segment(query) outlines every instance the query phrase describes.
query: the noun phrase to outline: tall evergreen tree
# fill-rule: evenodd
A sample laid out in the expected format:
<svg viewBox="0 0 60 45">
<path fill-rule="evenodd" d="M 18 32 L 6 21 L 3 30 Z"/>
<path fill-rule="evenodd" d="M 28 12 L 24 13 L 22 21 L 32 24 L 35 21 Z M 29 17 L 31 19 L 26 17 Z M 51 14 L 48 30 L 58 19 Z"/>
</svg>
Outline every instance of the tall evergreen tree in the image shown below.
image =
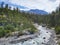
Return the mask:
<svg viewBox="0 0 60 45">
<path fill-rule="evenodd" d="M 1 3 L 1 8 L 3 8 L 4 2 Z"/>
<path fill-rule="evenodd" d="M 8 9 L 8 4 L 7 5 L 6 3 L 5 8 Z"/>
</svg>

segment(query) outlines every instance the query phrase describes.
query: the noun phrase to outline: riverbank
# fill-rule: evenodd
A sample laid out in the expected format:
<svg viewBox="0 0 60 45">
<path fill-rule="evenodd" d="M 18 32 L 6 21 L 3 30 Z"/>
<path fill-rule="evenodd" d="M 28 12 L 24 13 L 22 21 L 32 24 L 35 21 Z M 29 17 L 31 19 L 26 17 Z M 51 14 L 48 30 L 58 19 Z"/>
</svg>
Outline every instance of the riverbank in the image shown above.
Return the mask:
<svg viewBox="0 0 60 45">
<path fill-rule="evenodd" d="M 7 37 L 1 38 L 0 39 L 0 45 L 9 44 L 7 43 L 14 44 L 21 42 L 26 41 L 30 39 L 32 39 L 36 37 L 37 37 L 38 33 L 34 33 L 36 34 L 24 35 L 18 37 L 16 36 L 5 38 Z"/>
</svg>

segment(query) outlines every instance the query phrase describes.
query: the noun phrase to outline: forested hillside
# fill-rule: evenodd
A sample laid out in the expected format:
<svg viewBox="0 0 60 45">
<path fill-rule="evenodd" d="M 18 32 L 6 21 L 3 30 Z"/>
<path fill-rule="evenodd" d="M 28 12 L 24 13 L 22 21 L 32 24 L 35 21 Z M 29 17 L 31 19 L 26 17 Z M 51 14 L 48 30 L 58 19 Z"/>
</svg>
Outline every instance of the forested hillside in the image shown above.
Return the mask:
<svg viewBox="0 0 60 45">
<path fill-rule="evenodd" d="M 27 31 L 32 34 L 37 31 L 35 27 L 34 28 L 33 23 L 28 17 L 27 19 L 25 15 L 22 11 L 21 13 L 20 11 L 17 7 L 15 10 L 15 7 L 12 11 L 10 6 L 8 9 L 8 4 L 5 5 L 5 7 L 3 7 L 4 3 L 3 1 L 0 6 L 0 37 L 7 36 L 13 35 L 12 34 L 12 32 L 17 32 L 18 30 L 19 34 L 19 35 L 23 35 L 24 34 L 23 31 Z"/>
</svg>

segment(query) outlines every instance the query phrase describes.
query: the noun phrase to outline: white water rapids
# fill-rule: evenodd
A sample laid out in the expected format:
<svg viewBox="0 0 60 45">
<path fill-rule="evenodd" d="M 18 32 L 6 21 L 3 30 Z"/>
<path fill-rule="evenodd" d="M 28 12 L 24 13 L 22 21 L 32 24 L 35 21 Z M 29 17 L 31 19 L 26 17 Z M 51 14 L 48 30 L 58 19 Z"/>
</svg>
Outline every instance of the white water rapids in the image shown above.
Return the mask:
<svg viewBox="0 0 60 45">
<path fill-rule="evenodd" d="M 49 40 L 52 34 L 52 33 L 47 30 L 46 31 L 46 27 L 38 26 L 37 29 L 39 30 L 40 34 L 41 35 L 37 35 L 39 36 L 33 39 L 31 39 L 22 43 L 20 42 L 21 43 L 13 44 L 14 45 L 46 45 L 46 42 L 47 44 Z"/>
</svg>

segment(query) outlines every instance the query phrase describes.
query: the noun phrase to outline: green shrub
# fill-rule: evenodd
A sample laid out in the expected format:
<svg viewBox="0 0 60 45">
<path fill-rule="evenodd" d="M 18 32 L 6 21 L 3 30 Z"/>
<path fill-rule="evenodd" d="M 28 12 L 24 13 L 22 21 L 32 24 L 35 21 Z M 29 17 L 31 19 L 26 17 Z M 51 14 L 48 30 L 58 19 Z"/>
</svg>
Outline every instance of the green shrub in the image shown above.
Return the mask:
<svg viewBox="0 0 60 45">
<path fill-rule="evenodd" d="M 4 30 L 0 30 L 0 37 L 6 36 L 5 35 L 5 34 Z"/>
<path fill-rule="evenodd" d="M 36 32 L 37 32 L 37 30 L 32 24 L 29 31 L 31 34 L 32 34 Z"/>
<path fill-rule="evenodd" d="M 14 26 L 10 24 L 6 25 L 4 28 L 5 30 L 9 30 L 13 32 L 14 30 Z"/>
<path fill-rule="evenodd" d="M 55 29 L 56 33 L 59 34 L 60 34 L 60 26 L 56 26 Z"/>
<path fill-rule="evenodd" d="M 3 37 L 9 35 L 9 33 L 12 31 L 10 30 L 5 30 L 3 26 L 0 26 L 0 37 Z"/>
</svg>

